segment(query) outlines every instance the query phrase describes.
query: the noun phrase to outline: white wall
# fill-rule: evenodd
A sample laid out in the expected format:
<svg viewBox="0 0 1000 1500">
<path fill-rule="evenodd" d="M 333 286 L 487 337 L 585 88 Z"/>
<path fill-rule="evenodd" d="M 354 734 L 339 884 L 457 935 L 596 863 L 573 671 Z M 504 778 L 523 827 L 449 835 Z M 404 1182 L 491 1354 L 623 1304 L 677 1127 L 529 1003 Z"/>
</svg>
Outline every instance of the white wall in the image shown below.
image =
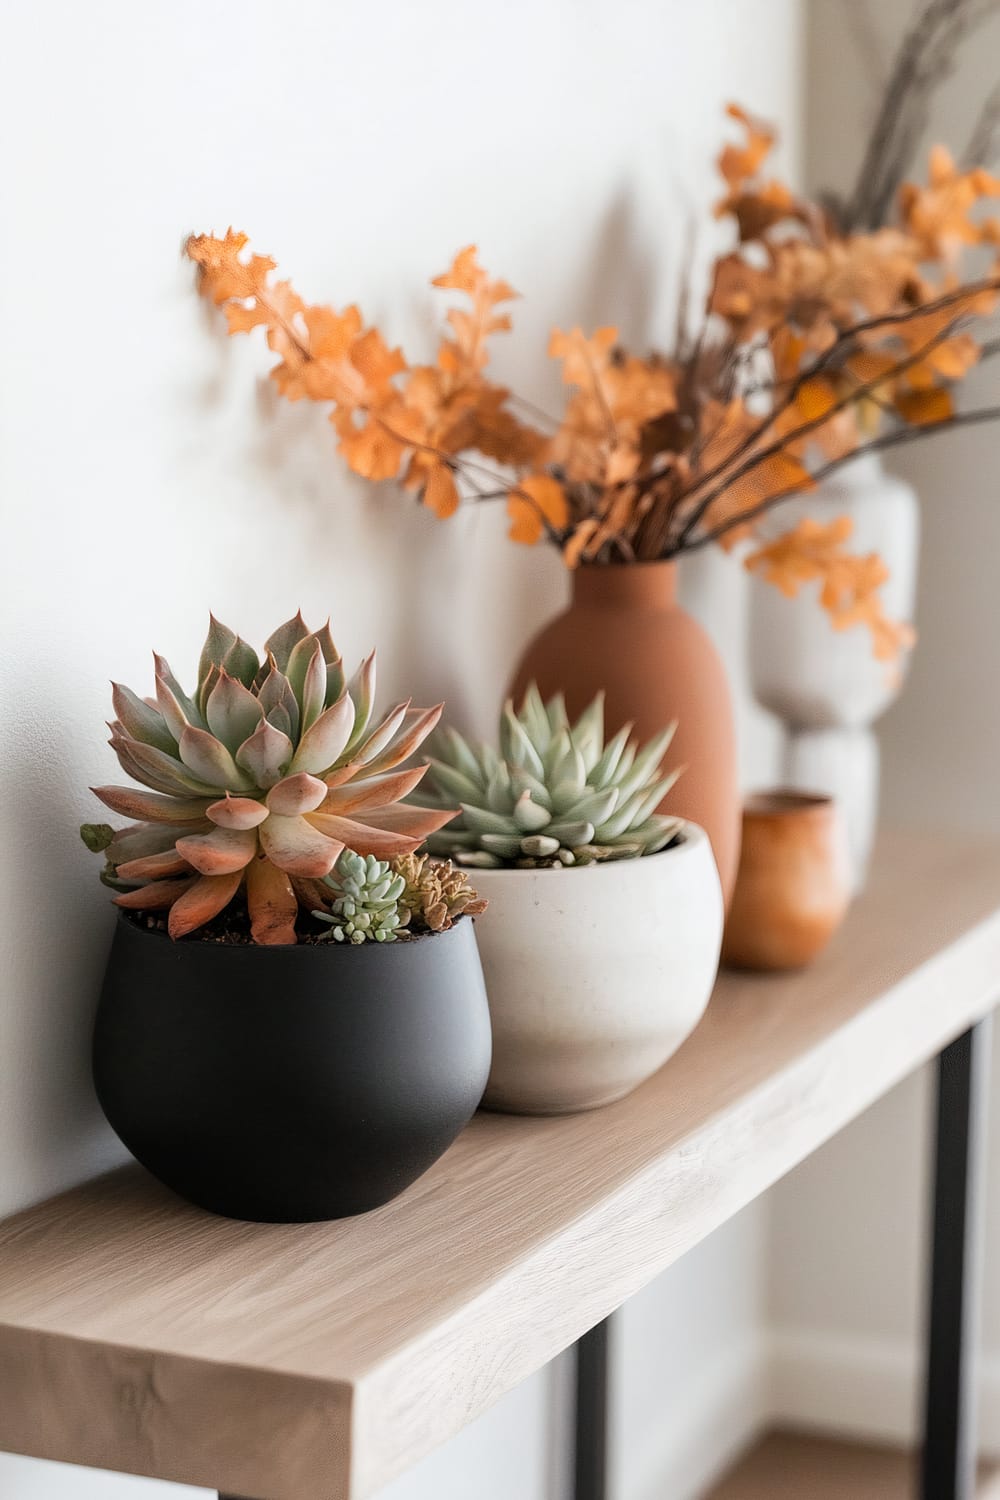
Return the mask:
<svg viewBox="0 0 1000 1500">
<path fill-rule="evenodd" d="M 919 1397 L 919 1335 L 922 1321 L 928 1151 L 932 1095 L 929 1071 L 909 1080 L 790 1177 L 773 1195 L 770 1310 L 773 1327 L 773 1371 L 777 1410 L 806 1424 L 895 1437 L 913 1436 Z M 936 437 L 900 456 L 893 466 L 913 483 L 921 496 L 923 538 L 917 621 L 920 637 L 906 691 L 881 725 L 884 814 L 891 821 L 1000 831 L 997 755 L 1000 740 L 996 560 L 1000 553 L 1000 507 L 996 502 L 1000 427 Z M 808 13 L 808 185 L 844 186 L 857 162 L 874 101 L 879 67 L 913 9 L 910 0 L 882 0 L 865 8 L 873 20 L 865 32 L 853 20 L 862 8 L 835 0 L 809 0 Z M 983 1379 L 983 1438 L 993 1451 L 1000 1449 L 1000 1114 L 996 1109 L 992 1128 Z M 930 136 L 963 148 L 977 108 L 995 84 L 1000 18 L 981 32 L 939 100 Z M 969 404 L 997 400 L 996 362 L 970 383 Z"/>
<path fill-rule="evenodd" d="M 555 609 L 566 585 L 555 558 L 511 551 L 496 507 L 441 526 L 387 487 L 375 496 L 344 475 L 321 412 L 275 401 L 257 343 L 228 341 L 196 297 L 179 247 L 189 229 L 245 227 L 311 297 L 360 301 L 412 350 L 429 348 L 428 279 L 468 240 L 526 295 L 498 367 L 532 398 L 553 400 L 556 387 L 543 355 L 549 325 L 616 320 L 640 343 L 666 336 L 687 215 L 716 191 L 705 169 L 720 140 L 722 102 L 732 96 L 795 127 L 798 0 L 515 0 L 492 10 L 460 0 L 289 0 L 285 2 L 42 0 L 8 10 L 0 79 L 4 214 L 0 271 L 5 751 L 2 928 L 6 1001 L 0 1021 L 0 1211 L 10 1211 L 120 1159 L 89 1090 L 86 1041 L 112 915 L 75 826 L 97 811 L 84 788 L 114 775 L 104 736 L 109 676 L 148 690 L 151 646 L 191 674 L 209 607 L 255 640 L 299 605 L 316 621 L 331 611 L 338 641 L 352 657 L 378 643 L 388 692 L 405 684 L 425 700 L 446 693 L 460 718 L 486 728 L 508 667 L 529 632 Z M 722 1399 L 735 1433 L 751 1408 L 745 1351 L 760 1318 L 760 1213 L 748 1215 L 641 1298 L 622 1323 L 620 1354 L 630 1400 L 618 1448 L 624 1488 L 641 1500 L 671 1455 L 656 1439 L 680 1391 L 707 1390 L 701 1417 Z M 560 1452 L 558 1372 L 543 1372 L 392 1489 L 393 1500 L 551 1496 Z M 0 1458 L 4 1500 L 136 1500 L 172 1488 Z M 688 581 L 738 667 L 725 564 Z M 684 1459 L 690 1475 L 704 1462 L 704 1446 Z"/>
</svg>

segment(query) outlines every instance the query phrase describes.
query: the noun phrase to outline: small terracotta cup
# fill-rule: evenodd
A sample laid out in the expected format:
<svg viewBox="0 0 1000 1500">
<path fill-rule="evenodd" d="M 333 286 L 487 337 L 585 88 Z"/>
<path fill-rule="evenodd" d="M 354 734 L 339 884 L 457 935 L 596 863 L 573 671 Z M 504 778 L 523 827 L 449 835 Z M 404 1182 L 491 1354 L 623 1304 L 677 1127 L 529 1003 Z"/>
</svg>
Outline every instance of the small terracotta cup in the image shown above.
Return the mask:
<svg viewBox="0 0 1000 1500">
<path fill-rule="evenodd" d="M 822 951 L 846 915 L 850 900 L 850 874 L 846 831 L 838 808 L 830 796 L 780 789 L 755 794 L 745 801 L 743 813 L 743 840 L 734 896 L 725 931 L 722 960 L 733 967 L 770 971 L 793 969 L 807 965 Z"/>
</svg>

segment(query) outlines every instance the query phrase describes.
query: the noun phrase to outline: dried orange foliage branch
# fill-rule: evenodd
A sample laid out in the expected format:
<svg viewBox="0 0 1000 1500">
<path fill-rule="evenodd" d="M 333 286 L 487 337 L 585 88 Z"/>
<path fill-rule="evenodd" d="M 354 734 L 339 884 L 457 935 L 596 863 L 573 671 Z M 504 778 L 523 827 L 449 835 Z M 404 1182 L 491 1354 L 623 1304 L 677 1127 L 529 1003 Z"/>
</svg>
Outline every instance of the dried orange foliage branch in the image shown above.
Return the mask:
<svg viewBox="0 0 1000 1500">
<path fill-rule="evenodd" d="M 460 503 L 455 477 L 457 457 L 474 450 L 505 465 L 527 465 L 543 450 L 544 438 L 513 415 L 507 405 L 509 391 L 485 379 L 488 337 L 510 328 L 510 315 L 498 310 L 517 295 L 505 282 L 491 280 L 477 263 L 474 246 L 460 252 L 448 272 L 436 278 L 433 285 L 463 294 L 469 306 L 452 308 L 448 315 L 449 333 L 441 340 L 435 364 L 410 366 L 399 349 L 388 346 L 378 329 L 367 325 L 354 304 L 341 311 L 305 303 L 286 282 L 271 280 L 276 263 L 264 256 L 241 257 L 248 237 L 230 229 L 222 239 L 194 235 L 188 242 L 187 253 L 199 265 L 201 292 L 225 310 L 231 334 L 265 326 L 268 346 L 280 357 L 270 374 L 284 397 L 329 403 L 341 453 L 352 471 L 369 480 L 399 479 L 442 518 L 451 515 Z"/>
<path fill-rule="evenodd" d="M 765 174 L 774 132 L 733 106 L 743 138 L 724 147 L 718 164 L 727 190 L 716 211 L 734 224 L 736 247 L 717 261 L 701 330 L 680 349 L 639 357 L 620 348 L 616 329 L 553 331 L 548 354 L 560 362 L 567 393 L 561 420 L 544 433 L 515 414 L 510 391 L 488 379 L 489 340 L 510 327 L 511 286 L 488 275 L 469 246 L 432 285 L 457 295 L 432 364 L 412 364 L 350 305 L 342 312 L 304 302 L 266 256 L 247 255 L 245 234 L 191 237 L 187 252 L 199 267 L 201 292 L 224 309 L 232 334 L 262 326 L 277 361 L 270 372 L 283 396 L 327 403 L 343 459 L 354 472 L 370 480 L 396 479 L 440 517 L 451 516 L 462 500 L 506 495 L 513 540 L 531 544 L 545 537 L 560 547 L 568 565 L 668 558 L 708 544 L 748 543 L 746 564 L 788 594 L 814 582 L 836 628 L 868 627 L 876 655 L 891 660 L 909 643 L 909 628 L 886 619 L 880 599 L 886 570 L 879 557 L 852 554 L 849 523 L 803 522 L 775 540 L 758 535 L 758 522 L 786 497 L 805 492 L 860 449 L 877 450 L 929 430 L 1000 415 L 1000 408 L 957 414 L 954 388 L 980 358 L 982 343 L 972 330 L 996 308 L 1000 222 L 981 213 L 982 200 L 1000 193 L 1000 182 L 981 169 L 959 170 L 942 147 L 932 153 L 927 186 L 905 185 L 899 195 L 898 224 L 859 233 L 842 233 L 825 211 Z M 963 266 L 970 252 L 984 263 L 976 279 Z"/>
</svg>

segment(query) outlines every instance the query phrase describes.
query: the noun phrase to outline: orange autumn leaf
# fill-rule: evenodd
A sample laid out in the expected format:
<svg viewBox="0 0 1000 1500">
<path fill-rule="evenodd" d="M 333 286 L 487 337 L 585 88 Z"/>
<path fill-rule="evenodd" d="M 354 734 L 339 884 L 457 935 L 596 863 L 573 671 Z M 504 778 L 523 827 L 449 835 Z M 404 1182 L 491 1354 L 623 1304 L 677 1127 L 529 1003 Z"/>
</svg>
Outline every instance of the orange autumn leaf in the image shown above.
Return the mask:
<svg viewBox="0 0 1000 1500">
<path fill-rule="evenodd" d="M 459 291 L 468 296 L 471 302 L 471 309 L 453 308 L 446 314 L 455 336 L 454 340 L 443 340 L 438 353 L 438 364 L 441 369 L 469 374 L 479 373 L 488 361 L 486 342 L 491 333 L 510 330 L 510 315 L 496 313 L 497 306 L 517 298 L 517 292 L 505 281 L 492 279 L 478 263 L 476 246 L 470 245 L 457 254 L 449 270 L 432 279 L 432 286 Z"/>
<path fill-rule="evenodd" d="M 420 440 L 421 426 L 400 400 L 377 411 L 356 411 L 336 409 L 329 418 L 340 437 L 339 450 L 352 471 L 364 478 L 374 481 L 395 478 L 412 443 Z"/>
<path fill-rule="evenodd" d="M 588 337 L 578 325 L 568 332 L 555 328 L 551 333 L 548 348 L 549 357 L 563 361 L 562 379 L 565 384 L 593 388 L 599 381 L 617 341 L 618 331 L 614 326 L 599 327 Z"/>
<path fill-rule="evenodd" d="M 185 252 L 199 267 L 201 292 L 218 306 L 232 299 L 245 300 L 260 295 L 276 263 L 269 257 L 253 254 L 246 262 L 240 259 L 241 253 L 249 242 L 246 234 L 234 231 L 231 226 L 221 239 L 206 234 L 189 236 Z"/>
<path fill-rule="evenodd" d="M 776 496 L 789 497 L 814 489 L 815 482 L 803 461 L 784 449 L 759 459 L 747 472 L 730 480 L 708 508 L 704 517 L 704 528 L 711 530 L 724 523 L 728 528 L 720 541 L 727 550 L 751 533 L 756 513 L 761 505 Z M 733 524 L 743 516 L 748 518 L 741 524 Z"/>
<path fill-rule="evenodd" d="M 947 420 L 954 415 L 954 403 L 949 391 L 941 386 L 923 390 L 903 391 L 895 397 L 895 407 L 906 422 L 915 425 L 930 425 Z"/>
<path fill-rule="evenodd" d="M 741 244 L 758 240 L 770 229 L 788 219 L 806 219 L 812 216 L 811 206 L 795 196 L 785 184 L 776 180 L 761 181 L 759 174 L 773 147 L 776 137 L 772 127 L 756 119 L 739 106 L 730 104 L 726 112 L 744 127 L 743 143 L 728 143 L 719 155 L 717 166 L 729 189 L 728 195 L 715 206 L 715 217 L 731 216 L 735 220 Z"/>
<path fill-rule="evenodd" d="M 738 188 L 749 178 L 756 176 L 772 149 L 775 141 L 775 133 L 772 127 L 754 117 L 739 104 L 731 103 L 726 106 L 726 114 L 744 127 L 744 139 L 742 143 L 729 143 L 722 149 L 718 161 L 719 171 L 731 188 Z"/>
<path fill-rule="evenodd" d="M 787 454 L 806 463 L 814 447 L 828 459 L 842 458 L 856 450 L 859 440 L 857 401 L 852 399 L 853 387 L 838 376 L 817 375 L 799 383 L 787 409 L 776 416 L 770 435 L 785 437 Z"/>
<path fill-rule="evenodd" d="M 459 494 L 452 471 L 446 465 L 440 464 L 433 469 L 424 490 L 424 504 L 429 508 L 441 519 L 446 519 L 454 513 L 459 504 Z"/>
<path fill-rule="evenodd" d="M 510 492 L 507 505 L 511 526 L 508 534 L 511 540 L 530 545 L 537 543 L 546 531 L 545 522 L 556 532 L 565 529 L 569 519 L 569 509 L 564 488 L 557 480 L 547 474 L 533 474 L 520 481 L 516 489 Z"/>
<path fill-rule="evenodd" d="M 876 659 L 891 661 L 915 639 L 911 626 L 887 618 L 879 593 L 889 574 L 878 554 L 859 555 L 850 553 L 847 546 L 854 529 L 850 517 L 840 517 L 827 524 L 808 518 L 774 540 L 762 544 L 747 557 L 744 564 L 789 597 L 796 597 L 803 586 L 818 581 L 820 602 L 831 618 L 834 628 L 843 630 L 861 625 L 870 630 Z"/>
<path fill-rule="evenodd" d="M 572 481 L 617 486 L 634 475 L 641 459 L 643 434 L 648 425 L 677 408 L 677 369 L 670 362 L 654 356 L 642 360 L 617 349 L 617 330 L 607 325 L 587 336 L 579 326 L 567 332 L 555 328 L 549 342 L 549 355 L 563 362 L 563 382 L 576 388 L 567 402 L 563 419 L 547 451 L 548 462 L 559 466 Z"/>
<path fill-rule="evenodd" d="M 989 222 L 977 223 L 970 215 L 984 198 L 1000 197 L 1000 179 L 980 167 L 962 171 L 944 146 L 935 145 L 930 152 L 927 187 L 905 182 L 900 189 L 899 200 L 901 217 L 908 230 L 919 243 L 922 256 L 952 262 L 965 246 L 990 242 Z"/>
</svg>

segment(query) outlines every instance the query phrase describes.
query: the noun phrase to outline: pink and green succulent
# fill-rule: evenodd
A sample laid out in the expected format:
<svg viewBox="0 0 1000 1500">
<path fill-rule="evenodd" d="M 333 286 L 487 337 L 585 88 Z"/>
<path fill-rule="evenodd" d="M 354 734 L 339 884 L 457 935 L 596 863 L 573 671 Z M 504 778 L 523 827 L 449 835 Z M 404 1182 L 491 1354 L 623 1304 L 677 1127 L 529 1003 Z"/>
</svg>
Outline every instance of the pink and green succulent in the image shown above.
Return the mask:
<svg viewBox="0 0 1000 1500">
<path fill-rule="evenodd" d="M 400 769 L 438 722 L 442 705 L 417 710 L 404 701 L 374 722 L 375 654 L 368 657 L 348 683 L 328 626 L 311 633 L 299 615 L 279 627 L 265 643 L 264 658 L 213 617 L 201 657 L 196 691 L 188 697 L 163 658 L 155 655 L 155 698 L 144 699 L 114 683 L 111 743 L 122 768 L 139 787 L 105 786 L 92 789 L 107 807 L 136 821 L 117 831 L 87 824 L 82 831 L 87 846 L 105 852 L 118 906 L 139 911 L 167 911 L 169 935 L 179 939 L 210 921 L 243 892 L 255 943 L 295 943 L 297 914 L 324 905 L 323 881 L 345 848 L 383 860 L 409 853 L 454 814 L 400 804 L 424 776 L 426 765 Z"/>
</svg>

